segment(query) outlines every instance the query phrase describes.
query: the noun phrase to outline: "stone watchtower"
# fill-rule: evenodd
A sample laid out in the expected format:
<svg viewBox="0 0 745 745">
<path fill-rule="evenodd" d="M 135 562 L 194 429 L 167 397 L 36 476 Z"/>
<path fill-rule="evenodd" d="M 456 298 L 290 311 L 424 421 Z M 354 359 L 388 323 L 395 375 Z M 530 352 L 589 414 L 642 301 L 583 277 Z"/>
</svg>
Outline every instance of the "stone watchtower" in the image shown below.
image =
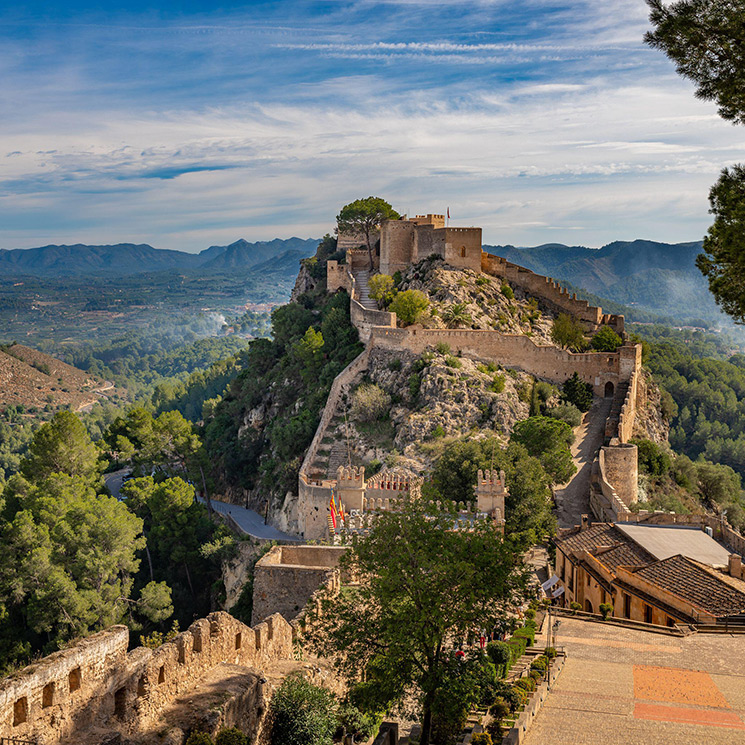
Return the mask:
<svg viewBox="0 0 745 745">
<path fill-rule="evenodd" d="M 505 519 L 505 500 L 508 493 L 505 484 L 505 475 L 504 471 L 489 470 L 483 471 L 479 469 L 477 477 L 477 483 L 475 490 L 478 511 L 486 513 L 496 521 L 502 533 L 504 533 Z"/>
<path fill-rule="evenodd" d="M 365 471 L 364 467 L 347 466 L 340 466 L 337 470 L 337 494 L 347 510 L 362 510 L 365 487 Z"/>
</svg>

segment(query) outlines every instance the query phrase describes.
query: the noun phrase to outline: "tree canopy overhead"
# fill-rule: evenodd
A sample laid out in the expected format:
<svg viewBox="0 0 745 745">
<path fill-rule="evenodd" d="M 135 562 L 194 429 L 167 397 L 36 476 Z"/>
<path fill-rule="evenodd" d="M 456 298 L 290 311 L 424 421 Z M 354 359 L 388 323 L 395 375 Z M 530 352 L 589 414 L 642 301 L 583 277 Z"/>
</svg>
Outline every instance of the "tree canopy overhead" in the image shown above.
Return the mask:
<svg viewBox="0 0 745 745">
<path fill-rule="evenodd" d="M 745 88 L 743 81 L 745 70 L 745 27 L 742 3 L 731 0 L 680 0 L 666 6 L 662 0 L 647 0 L 650 10 L 650 21 L 656 27 L 645 35 L 645 42 L 662 51 L 675 63 L 678 74 L 690 79 L 697 85 L 696 96 L 701 99 L 715 101 L 722 117 L 737 124 L 745 124 Z"/>
<path fill-rule="evenodd" d="M 370 270 L 373 266 L 371 238 L 380 227 L 384 221 L 391 219 L 399 219 L 400 216 L 387 201 L 379 197 L 369 197 L 356 200 L 344 206 L 337 216 L 337 229 L 339 233 L 348 232 L 364 235 L 369 254 L 370 264 Z"/>
<path fill-rule="evenodd" d="M 708 280 L 710 290 L 723 310 L 739 322 L 745 322 L 745 167 L 738 164 L 723 170 L 718 181 L 710 191 L 709 198 L 714 221 L 704 240 L 704 252 L 697 257 L 697 266 Z"/>
<path fill-rule="evenodd" d="M 662 0 L 647 0 L 654 29 L 644 36 L 648 44 L 663 51 L 675 64 L 679 74 L 692 80 L 697 85 L 696 97 L 716 102 L 721 117 L 736 124 L 745 124 L 745 27 L 742 3 L 734 0 L 679 0 L 666 6 Z M 745 169 L 740 165 L 724 169 L 709 194 L 711 213 L 716 217 L 704 242 L 704 252 L 697 258 L 697 265 L 709 282 L 709 287 L 719 305 L 738 322 L 745 322 L 745 186 Z"/>
<path fill-rule="evenodd" d="M 435 704 L 449 680 L 449 658 L 457 638 L 484 629 L 491 630 L 503 620 L 508 609 L 523 598 L 525 580 L 518 554 L 509 542 L 503 540 L 491 520 L 476 521 L 472 532 L 454 530 L 451 515 L 433 512 L 426 502 L 408 502 L 400 512 L 382 512 L 369 536 L 355 545 L 344 561 L 359 585 L 322 603 L 321 615 L 310 622 L 309 641 L 314 650 L 334 658 L 340 670 L 353 682 L 362 680 L 365 697 L 383 710 L 412 693 L 418 697 L 422 711 L 422 745 L 429 744 Z"/>
</svg>

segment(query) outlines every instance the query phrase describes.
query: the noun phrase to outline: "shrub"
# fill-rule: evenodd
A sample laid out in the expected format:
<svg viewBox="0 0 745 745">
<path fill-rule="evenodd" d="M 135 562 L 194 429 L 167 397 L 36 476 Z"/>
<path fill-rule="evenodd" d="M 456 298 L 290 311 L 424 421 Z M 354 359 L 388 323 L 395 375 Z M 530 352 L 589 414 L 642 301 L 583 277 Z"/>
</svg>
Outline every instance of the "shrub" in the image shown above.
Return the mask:
<svg viewBox="0 0 745 745">
<path fill-rule="evenodd" d="M 472 324 L 473 320 L 471 316 L 468 312 L 466 303 L 457 303 L 443 309 L 441 316 L 443 320 L 449 327 L 468 326 Z"/>
<path fill-rule="evenodd" d="M 553 647 L 547 647 L 544 651 L 544 655 L 549 659 L 554 659 L 557 655 L 557 650 Z"/>
<path fill-rule="evenodd" d="M 604 620 L 606 620 L 613 613 L 614 607 L 611 603 L 602 603 L 598 606 Z"/>
<path fill-rule="evenodd" d="M 570 602 L 570 609 L 576 613 L 576 611 L 581 610 L 581 604 L 575 601 Z"/>
<path fill-rule="evenodd" d="M 445 363 L 448 367 L 458 369 L 462 367 L 462 362 L 457 358 L 451 355 L 447 355 L 445 361 Z"/>
<path fill-rule="evenodd" d="M 492 382 L 489 387 L 489 391 L 496 393 L 503 393 L 505 386 L 505 379 L 504 375 L 496 374 L 493 378 Z"/>
<path fill-rule="evenodd" d="M 615 352 L 618 347 L 622 345 L 623 341 L 621 337 L 612 329 L 608 326 L 602 326 L 592 338 L 591 343 L 592 349 L 603 352 Z"/>
<path fill-rule="evenodd" d="M 215 745 L 249 745 L 248 737 L 242 732 L 236 728 L 222 729 L 217 735 L 215 741 Z"/>
<path fill-rule="evenodd" d="M 210 735 L 206 733 L 202 732 L 193 732 L 188 738 L 185 745 L 214 745 L 213 741 Z"/>
<path fill-rule="evenodd" d="M 527 692 L 531 692 L 535 691 L 536 687 L 536 682 L 531 677 L 527 676 L 519 679 L 515 684 L 516 687 L 521 688 Z"/>
<path fill-rule="evenodd" d="M 374 735 L 379 725 L 378 717 L 373 714 L 363 712 L 351 703 L 344 703 L 341 707 L 338 716 L 339 724 L 346 730 L 347 734 L 355 734 L 355 740 L 365 741 Z"/>
<path fill-rule="evenodd" d="M 475 283 L 478 286 L 483 286 L 490 285 L 491 281 L 489 277 L 483 275 L 476 278 Z"/>
<path fill-rule="evenodd" d="M 444 342 L 438 342 L 435 346 L 435 350 L 442 355 L 446 355 L 450 354 L 451 350 L 450 345 Z"/>
<path fill-rule="evenodd" d="M 503 283 L 501 287 L 501 292 L 506 299 L 510 300 L 514 299 L 514 293 L 511 287 L 507 283 Z"/>
<path fill-rule="evenodd" d="M 584 335 L 584 330 L 580 322 L 569 314 L 561 313 L 554 321 L 552 325 L 551 338 L 554 343 L 563 348 L 578 352 L 586 349 L 586 341 Z"/>
<path fill-rule="evenodd" d="M 562 396 L 566 402 L 574 405 L 582 412 L 588 411 L 592 405 L 593 393 L 592 386 L 580 379 L 576 371 L 563 385 L 562 392 Z"/>
<path fill-rule="evenodd" d="M 420 390 L 421 384 L 421 377 L 419 373 L 414 372 L 409 376 L 408 383 L 409 395 L 413 402 L 418 396 Z"/>
<path fill-rule="evenodd" d="M 548 658 L 540 656 L 531 663 L 530 668 L 532 670 L 536 670 L 542 673 L 548 669 Z"/>
<path fill-rule="evenodd" d="M 429 300 L 425 294 L 418 290 L 406 290 L 401 292 L 394 298 L 389 307 L 390 311 L 395 313 L 402 323 L 406 325 L 416 323 L 429 306 Z"/>
<path fill-rule="evenodd" d="M 629 441 L 638 447 L 638 466 L 640 471 L 656 477 L 663 476 L 669 472 L 672 466 L 672 462 L 670 456 L 656 443 L 650 440 L 642 438 L 633 438 Z"/>
<path fill-rule="evenodd" d="M 580 425 L 582 420 L 582 413 L 574 404 L 561 404 L 556 406 L 547 408 L 545 412 L 546 416 L 565 422 L 574 428 Z"/>
<path fill-rule="evenodd" d="M 542 678 L 545 671 L 541 671 L 537 669 L 531 669 L 528 674 L 537 684 Z"/>
<path fill-rule="evenodd" d="M 376 274 L 369 278 L 369 296 L 380 304 L 384 306 L 390 303 L 394 295 L 394 279 L 390 275 L 384 274 Z"/>
<path fill-rule="evenodd" d="M 441 438 L 445 436 L 445 431 L 441 424 L 440 426 L 439 424 L 433 429 L 432 433 L 432 437 L 435 438 Z"/>
<path fill-rule="evenodd" d="M 337 705 L 334 695 L 325 689 L 310 683 L 299 674 L 295 674 L 286 678 L 274 694 L 270 706 L 271 728 L 271 745 L 326 745 L 330 743 L 337 728 Z"/>
<path fill-rule="evenodd" d="M 353 419 L 364 422 L 376 421 L 380 419 L 389 411 L 391 403 L 391 399 L 389 395 L 378 386 L 373 384 L 361 384 L 352 395 L 351 415 Z"/>
<path fill-rule="evenodd" d="M 507 643 L 498 641 L 488 642 L 486 649 L 486 653 L 498 669 L 502 666 L 507 665 L 511 660 L 511 653 L 510 648 Z"/>
<path fill-rule="evenodd" d="M 487 732 L 482 733 L 477 733 L 473 735 L 471 741 L 472 745 L 493 745 L 493 741 L 491 735 Z"/>
<path fill-rule="evenodd" d="M 514 632 L 513 638 L 526 639 L 526 645 L 529 647 L 533 646 L 535 637 L 535 630 L 528 627 L 524 627 Z"/>
<path fill-rule="evenodd" d="M 510 714 L 511 708 L 506 700 L 502 697 L 498 697 L 492 706 L 489 710 L 489 714 L 495 719 L 500 722 Z"/>
<path fill-rule="evenodd" d="M 400 371 L 402 367 L 402 361 L 398 358 L 391 361 L 388 365 L 388 369 L 395 372 Z"/>
<path fill-rule="evenodd" d="M 536 613 L 535 608 L 534 610 L 531 606 L 525 613 L 525 618 L 529 620 L 535 619 Z"/>
</svg>

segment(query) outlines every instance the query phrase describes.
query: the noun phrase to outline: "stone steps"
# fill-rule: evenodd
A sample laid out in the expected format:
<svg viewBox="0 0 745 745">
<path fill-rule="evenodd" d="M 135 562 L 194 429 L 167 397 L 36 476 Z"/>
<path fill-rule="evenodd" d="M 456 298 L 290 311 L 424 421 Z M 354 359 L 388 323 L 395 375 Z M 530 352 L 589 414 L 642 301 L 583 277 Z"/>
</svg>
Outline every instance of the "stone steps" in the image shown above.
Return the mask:
<svg viewBox="0 0 745 745">
<path fill-rule="evenodd" d="M 358 300 L 363 307 L 370 310 L 377 310 L 378 308 L 377 302 L 369 297 L 369 271 L 359 271 L 354 274 L 358 295 Z"/>
</svg>

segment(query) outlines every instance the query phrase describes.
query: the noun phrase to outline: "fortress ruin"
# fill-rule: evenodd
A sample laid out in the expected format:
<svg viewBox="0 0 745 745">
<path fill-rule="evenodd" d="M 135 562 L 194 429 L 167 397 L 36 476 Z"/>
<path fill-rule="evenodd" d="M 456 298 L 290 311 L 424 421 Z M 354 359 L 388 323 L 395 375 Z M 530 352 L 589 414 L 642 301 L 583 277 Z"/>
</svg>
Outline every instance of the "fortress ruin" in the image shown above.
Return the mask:
<svg viewBox="0 0 745 745">
<path fill-rule="evenodd" d="M 371 267 L 367 249 L 361 247 L 360 237 L 340 233 L 337 246 L 346 249 L 345 263 L 327 261 L 327 290 L 332 293 L 343 287 L 350 295 L 350 317 L 367 349 L 334 380 L 317 432 L 300 469 L 298 492 L 300 533 L 309 540 L 328 536 L 327 514 L 332 491 L 336 490 L 345 507 L 363 513 L 372 506 L 381 508 L 381 497 L 376 494 L 367 501 L 364 469 L 358 469 L 351 483 L 341 476 L 336 479 L 321 479 L 310 471 L 321 441 L 343 397 L 358 376 L 368 368 L 370 350 L 375 347 L 420 354 L 440 343 L 447 344 L 455 354 L 496 363 L 531 374 L 536 378 L 560 385 L 574 373 L 591 385 L 596 396 L 613 398 L 610 416 L 605 427 L 605 442 L 594 462 L 591 507 L 599 519 L 620 519 L 638 499 L 637 448 L 629 442 L 634 427 L 641 362 L 641 345 L 627 342 L 616 351 L 575 353 L 536 341 L 524 335 L 477 329 L 425 329 L 418 325 L 399 328 L 395 314 L 363 304 L 360 285 L 366 282 Z M 483 273 L 507 282 L 539 300 L 554 313 L 567 313 L 580 321 L 587 331 L 594 332 L 606 324 L 624 338 L 624 316 L 606 313 L 564 289 L 555 280 L 483 251 L 480 227 L 446 227 L 444 215 L 428 214 L 384 222 L 373 258 L 373 269 L 388 274 L 405 271 L 412 265 L 434 254 L 453 267 Z"/>
</svg>

